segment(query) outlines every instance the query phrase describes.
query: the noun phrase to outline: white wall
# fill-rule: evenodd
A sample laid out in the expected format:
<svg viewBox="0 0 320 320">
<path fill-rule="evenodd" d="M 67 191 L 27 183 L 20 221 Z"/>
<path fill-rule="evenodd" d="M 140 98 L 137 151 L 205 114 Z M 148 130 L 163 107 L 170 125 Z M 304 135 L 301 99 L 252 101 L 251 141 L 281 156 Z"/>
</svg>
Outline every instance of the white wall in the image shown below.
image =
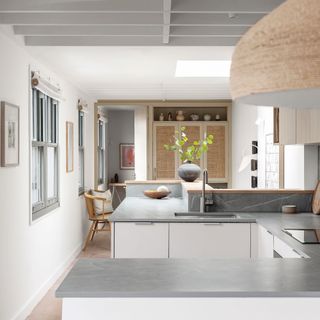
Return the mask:
<svg viewBox="0 0 320 320">
<path fill-rule="evenodd" d="M 134 113 L 134 128 L 135 150 L 135 170 L 136 180 L 147 180 L 147 167 L 148 169 L 147 160 L 147 107 L 143 106 L 136 106 Z"/>
<path fill-rule="evenodd" d="M 273 107 L 257 107 L 257 119 L 258 141 L 258 188 L 266 188 L 269 182 L 270 185 L 270 176 L 268 183 L 266 183 L 266 166 L 267 146 L 266 139 L 267 135 L 273 135 L 274 128 L 273 127 Z M 274 168 L 275 172 L 279 167 L 279 157 L 276 159 L 270 159 L 270 156 L 268 160 L 269 161 L 268 165 L 270 171 L 270 166 Z M 273 149 L 279 152 L 279 147 L 275 145 Z M 275 185 L 277 186 L 272 185 L 271 188 L 278 188 L 279 184 Z M 278 183 L 280 179 L 276 179 Z M 277 175 L 279 178 L 279 171 Z M 269 152 L 270 155 L 270 149 Z"/>
<path fill-rule="evenodd" d="M 65 121 L 70 121 L 74 122 L 75 138 L 75 146 L 77 146 L 77 98 L 86 99 L 85 95 L 30 57 L 25 49 L 1 33 L 0 38 L 1 49 L 0 54 L 0 99 L 20 106 L 20 166 L 11 168 L 0 168 L 0 201 L 1 205 L 0 242 L 1 261 L 0 266 L 0 320 L 17 319 L 24 319 L 32 307 L 45 292 L 47 288 L 59 273 L 81 247 L 85 229 L 85 216 L 83 199 L 78 196 L 78 170 L 67 174 L 65 168 Z M 36 66 L 42 71 L 59 81 L 63 90 L 65 101 L 61 102 L 59 119 L 60 129 L 60 196 L 61 206 L 32 225 L 29 222 L 29 130 L 28 112 L 29 104 L 29 76 L 28 72 L 29 64 Z M 92 114 L 88 114 L 86 121 L 86 186 L 93 186 L 93 152 L 93 142 Z M 75 162 L 74 167 L 78 169 L 78 154 L 75 149 Z M 90 112 L 94 108 L 90 104 Z"/>
<path fill-rule="evenodd" d="M 119 147 L 120 143 L 135 143 L 134 136 L 134 111 L 128 110 L 118 110 L 120 111 L 109 110 L 108 113 L 108 177 L 108 182 L 117 173 L 119 177 L 119 181 L 122 182 L 126 180 L 134 180 L 134 170 L 120 170 L 120 166 Z"/>
<path fill-rule="evenodd" d="M 246 154 L 251 153 L 251 145 L 253 140 L 257 140 L 257 128 L 256 124 L 257 116 L 257 107 L 248 105 L 242 105 L 234 102 L 232 110 L 232 188 L 237 189 L 251 189 L 251 169 L 248 165 L 245 170 L 241 172 L 238 172 L 241 162 L 243 155 Z"/>
</svg>

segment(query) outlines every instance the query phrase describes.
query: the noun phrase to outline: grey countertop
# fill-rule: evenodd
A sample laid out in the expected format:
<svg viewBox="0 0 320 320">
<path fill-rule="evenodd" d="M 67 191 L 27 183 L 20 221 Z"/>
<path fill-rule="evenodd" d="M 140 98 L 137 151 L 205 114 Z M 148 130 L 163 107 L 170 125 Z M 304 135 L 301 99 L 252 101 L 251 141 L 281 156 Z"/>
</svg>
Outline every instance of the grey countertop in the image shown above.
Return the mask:
<svg viewBox="0 0 320 320">
<path fill-rule="evenodd" d="M 81 259 L 72 270 L 56 292 L 56 296 L 61 298 L 76 297 L 166 297 L 302 297 L 320 297 L 320 278 L 319 261 L 314 261 L 310 259 L 260 259 L 255 260 L 245 259 L 232 260 L 228 259 L 147 259 Z"/>
<path fill-rule="evenodd" d="M 236 222 L 257 222 L 296 250 L 307 255 L 311 259 L 80 259 L 73 268 L 56 292 L 56 296 L 64 298 L 71 297 L 303 297 L 320 297 L 320 245 L 314 244 L 303 245 L 282 231 L 282 228 L 320 228 L 320 217 L 309 213 L 302 213 L 293 215 L 277 213 L 238 213 L 241 218 Z M 116 222 L 131 221 L 186 222 L 203 221 L 194 219 L 178 218 L 174 216 L 174 212 L 185 211 L 186 205 L 182 199 L 152 200 L 145 198 L 127 198 L 117 209 L 111 220 Z M 161 206 L 156 205 L 161 200 Z"/>
<path fill-rule="evenodd" d="M 187 202 L 181 198 L 167 198 L 159 200 L 155 199 L 150 199 L 146 197 L 127 197 L 120 205 L 110 217 L 109 220 L 113 222 L 127 222 L 142 221 L 165 222 L 197 222 L 201 221 L 201 218 L 195 216 L 187 217 L 176 217 L 174 212 L 187 212 Z M 240 217 L 236 219 L 232 222 L 255 222 L 255 219 L 251 216 L 245 213 L 235 213 Z M 211 222 L 217 221 L 216 219 L 207 217 L 204 221 Z M 218 222 L 230 222 L 230 220 L 225 220 L 220 218 Z"/>
</svg>

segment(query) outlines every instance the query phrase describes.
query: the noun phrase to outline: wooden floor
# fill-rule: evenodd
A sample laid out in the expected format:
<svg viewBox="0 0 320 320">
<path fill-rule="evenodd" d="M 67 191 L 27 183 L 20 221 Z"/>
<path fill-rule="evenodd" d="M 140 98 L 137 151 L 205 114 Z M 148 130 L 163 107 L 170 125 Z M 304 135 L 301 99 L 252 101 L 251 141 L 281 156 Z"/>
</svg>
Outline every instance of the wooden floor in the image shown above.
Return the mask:
<svg viewBox="0 0 320 320">
<path fill-rule="evenodd" d="M 72 267 L 75 262 L 80 258 L 110 258 L 110 232 L 102 232 L 97 234 L 92 242 L 88 246 L 85 252 L 81 252 L 79 256 L 54 285 L 47 293 L 45 296 L 34 309 L 30 315 L 26 320 L 60 320 L 61 318 L 62 300 L 55 298 L 55 291 L 65 277 L 68 272 Z"/>
</svg>

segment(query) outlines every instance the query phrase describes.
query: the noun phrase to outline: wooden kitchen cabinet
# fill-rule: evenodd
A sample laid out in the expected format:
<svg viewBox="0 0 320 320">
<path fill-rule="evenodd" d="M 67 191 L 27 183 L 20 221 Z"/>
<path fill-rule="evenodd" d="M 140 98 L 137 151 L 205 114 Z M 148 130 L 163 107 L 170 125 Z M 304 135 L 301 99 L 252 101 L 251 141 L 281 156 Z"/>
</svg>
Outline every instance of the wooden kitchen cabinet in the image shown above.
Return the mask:
<svg viewBox="0 0 320 320">
<path fill-rule="evenodd" d="M 290 108 L 285 108 L 281 107 L 280 109 L 279 107 L 279 143 L 283 145 L 292 145 L 297 143 L 296 123 L 297 119 L 296 109 Z"/>
<path fill-rule="evenodd" d="M 297 140 L 297 144 L 305 144 L 320 143 L 320 128 L 319 124 L 320 118 L 320 110 L 316 109 L 297 109 L 296 112 L 297 116 L 296 127 Z"/>
<path fill-rule="evenodd" d="M 153 130 L 153 138 L 154 136 L 153 146 L 154 178 L 155 179 L 173 179 L 177 178 L 178 157 L 176 153 L 172 152 L 168 152 L 164 147 L 165 144 L 174 144 L 173 136 L 175 135 L 175 131 L 178 130 L 178 124 L 171 122 L 169 123 L 158 123 L 154 125 Z"/>
<path fill-rule="evenodd" d="M 170 230 L 169 257 L 172 258 L 250 258 L 250 223 L 211 223 L 170 223 Z"/>
<path fill-rule="evenodd" d="M 304 109 L 284 108 L 280 107 L 279 110 L 279 143 L 283 145 L 306 144 L 313 144 L 320 143 L 320 128 L 319 124 L 320 116 L 320 109 Z"/>
<path fill-rule="evenodd" d="M 113 254 L 115 258 L 168 258 L 168 223 L 138 222 L 116 222 L 114 225 L 114 250 Z"/>
<path fill-rule="evenodd" d="M 259 225 L 257 227 L 257 231 L 258 251 L 258 257 L 261 258 L 272 258 L 274 257 L 273 246 L 273 237 L 272 233 L 263 227 Z"/>
<path fill-rule="evenodd" d="M 209 146 L 208 152 L 204 154 L 204 168 L 207 168 L 208 172 L 208 177 L 211 182 L 228 182 L 228 126 L 226 122 L 216 122 L 213 124 L 204 124 L 204 131 L 206 135 L 213 135 L 214 139 L 214 143 Z"/>
<path fill-rule="evenodd" d="M 196 162 L 202 169 L 207 168 L 208 172 L 209 182 L 214 183 L 229 183 L 229 174 L 228 169 L 229 165 L 229 139 L 228 134 L 229 130 L 227 121 L 212 121 L 208 122 L 202 121 L 193 122 L 185 121 L 177 121 L 175 122 L 155 122 L 153 125 L 153 179 L 171 179 L 178 178 L 177 173 L 178 167 L 182 164 L 177 153 L 169 152 L 164 149 L 164 144 L 173 144 L 172 135 L 173 137 L 175 131 L 185 127 L 185 132 L 190 141 L 199 140 L 210 134 L 214 136 L 214 143 L 209 146 L 208 152 L 204 154 L 200 160 Z"/>
</svg>

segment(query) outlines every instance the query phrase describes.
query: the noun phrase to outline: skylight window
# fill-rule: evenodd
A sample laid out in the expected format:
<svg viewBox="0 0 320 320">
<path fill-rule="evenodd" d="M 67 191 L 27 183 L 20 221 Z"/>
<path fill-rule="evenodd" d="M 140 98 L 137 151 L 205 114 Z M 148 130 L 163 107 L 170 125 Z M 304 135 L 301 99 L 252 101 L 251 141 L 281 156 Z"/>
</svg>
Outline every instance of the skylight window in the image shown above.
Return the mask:
<svg viewBox="0 0 320 320">
<path fill-rule="evenodd" d="M 178 60 L 176 66 L 175 77 L 229 77 L 230 73 L 231 61 L 225 60 Z"/>
</svg>

